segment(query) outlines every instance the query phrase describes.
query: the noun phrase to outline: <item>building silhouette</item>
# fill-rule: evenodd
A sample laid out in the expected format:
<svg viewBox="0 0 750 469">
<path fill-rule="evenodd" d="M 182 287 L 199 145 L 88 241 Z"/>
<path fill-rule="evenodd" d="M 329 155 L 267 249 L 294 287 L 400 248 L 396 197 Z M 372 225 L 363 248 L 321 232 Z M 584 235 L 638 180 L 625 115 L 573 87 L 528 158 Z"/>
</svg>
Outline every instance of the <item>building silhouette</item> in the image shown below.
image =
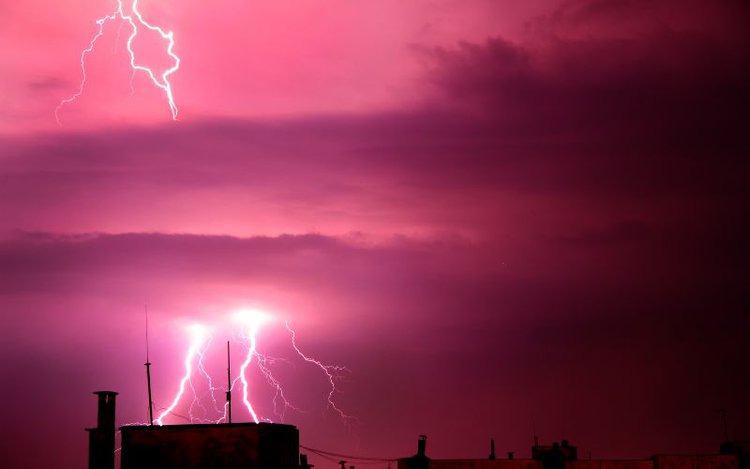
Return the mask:
<svg viewBox="0 0 750 469">
<path fill-rule="evenodd" d="M 190 425 L 167 425 L 161 426 L 145 425 L 120 427 L 122 442 L 120 453 L 121 469 L 299 469 L 299 436 L 297 428 L 291 425 L 267 423 L 230 423 L 226 424 Z M 98 424 L 96 428 L 87 430 L 89 434 L 89 469 L 115 469 L 115 397 L 117 393 L 107 391 L 95 392 L 98 396 Z"/>
<path fill-rule="evenodd" d="M 229 424 L 176 425 L 154 426 L 126 426 L 122 428 L 121 469 L 158 469 L 173 468 L 196 469 L 246 469 L 265 468 L 298 469 L 299 438 L 297 429 L 291 425 L 264 423 L 233 423 Z"/>
<path fill-rule="evenodd" d="M 299 432 L 293 425 L 265 423 L 245 423 L 166 425 L 162 426 L 146 425 L 120 427 L 122 445 L 120 450 L 120 469 L 310 469 L 306 455 L 299 453 Z M 506 458 L 496 458 L 493 440 L 489 456 L 483 459 L 434 459 L 427 456 L 427 436 L 420 435 L 417 442 L 417 454 L 397 460 L 397 469 L 750 469 L 750 441 L 728 441 L 722 444 L 718 454 L 681 455 L 660 454 L 644 459 L 578 459 L 578 450 L 566 440 L 546 446 L 535 443 L 531 449 L 532 458 L 516 458 L 511 451 Z M 98 399 L 97 427 L 85 429 L 89 435 L 89 469 L 115 469 L 115 403 L 117 392 L 99 391 L 94 393 Z M 345 461 L 340 461 L 341 467 L 345 467 Z"/>
<path fill-rule="evenodd" d="M 504 459 L 495 458 L 493 441 L 490 457 L 483 459 L 435 459 L 427 457 L 426 446 L 426 437 L 422 434 L 418 440 L 417 452 L 414 456 L 398 459 L 398 469 L 748 469 L 750 442 L 727 442 L 721 445 L 720 454 L 686 455 L 659 454 L 646 459 L 578 459 L 577 448 L 569 444 L 567 440 L 547 446 L 536 444 L 532 447 L 532 457 L 528 459 L 517 458 L 511 453 Z"/>
</svg>

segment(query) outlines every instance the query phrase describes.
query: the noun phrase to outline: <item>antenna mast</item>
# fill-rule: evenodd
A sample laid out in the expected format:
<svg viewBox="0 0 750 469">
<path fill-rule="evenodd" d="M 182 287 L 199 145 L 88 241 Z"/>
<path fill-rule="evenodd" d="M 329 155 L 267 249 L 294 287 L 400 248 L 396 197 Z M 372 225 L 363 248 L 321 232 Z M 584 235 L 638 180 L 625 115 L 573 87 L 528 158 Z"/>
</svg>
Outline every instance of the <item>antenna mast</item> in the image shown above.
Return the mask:
<svg viewBox="0 0 750 469">
<path fill-rule="evenodd" d="M 149 424 L 149 425 L 154 426 L 152 393 L 151 378 L 150 369 L 151 363 L 149 359 L 149 351 L 148 328 L 148 310 L 147 305 L 144 305 L 146 324 L 146 363 L 145 363 L 147 379 L 148 395 Z"/>
<path fill-rule="evenodd" d="M 231 393 L 231 370 L 230 347 L 230 341 L 227 341 L 227 379 L 228 377 L 227 386 L 226 398 L 227 404 L 227 423 L 232 423 L 232 416 Z"/>
<path fill-rule="evenodd" d="M 725 442 L 730 442 L 729 438 L 727 420 L 727 410 L 726 408 L 722 408 L 718 410 L 722 415 L 722 416 L 724 435 Z"/>
</svg>

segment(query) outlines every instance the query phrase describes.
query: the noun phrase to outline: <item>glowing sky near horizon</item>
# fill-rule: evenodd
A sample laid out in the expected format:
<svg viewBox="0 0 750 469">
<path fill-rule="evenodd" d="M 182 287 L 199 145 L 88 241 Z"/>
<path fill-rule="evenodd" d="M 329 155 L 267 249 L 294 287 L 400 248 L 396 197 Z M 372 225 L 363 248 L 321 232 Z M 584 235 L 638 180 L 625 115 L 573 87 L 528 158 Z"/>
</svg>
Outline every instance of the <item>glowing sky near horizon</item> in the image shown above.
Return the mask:
<svg viewBox="0 0 750 469">
<path fill-rule="evenodd" d="M 186 369 L 186 324 L 222 325 L 227 314 L 246 307 L 271 312 L 278 320 L 261 328 L 260 354 L 247 368 L 247 389 L 259 418 L 279 415 L 299 427 L 304 445 L 346 454 L 409 456 L 419 433 L 429 435 L 428 454 L 438 457 L 485 457 L 490 436 L 499 450 L 527 456 L 533 427 L 545 443 L 566 438 L 594 457 L 645 457 L 657 452 L 714 452 L 723 434 L 716 408 L 729 408 L 730 434 L 748 437 L 747 292 L 747 113 L 750 103 L 750 12 L 742 0 L 469 0 L 218 0 L 210 2 L 139 0 L 139 10 L 149 23 L 173 32 L 181 69 L 169 76 L 180 118 L 174 122 L 165 95 L 144 73 L 131 73 L 127 22 L 108 21 L 88 56 L 85 92 L 62 109 L 59 127 L 53 111 L 80 86 L 80 54 L 97 32 L 96 19 L 114 12 L 117 0 L 0 1 L 0 365 L 0 414 L 18 430 L 0 441 L 0 466 L 36 469 L 82 467 L 86 456 L 86 429 L 95 421 L 91 390 L 118 390 L 118 423 L 146 421 L 143 304 L 149 308 L 154 399 L 162 412 L 172 403 Z M 196 392 L 224 385 L 224 344 L 235 331 L 211 331 L 211 344 L 190 361 Z M 159 76 L 174 65 L 160 34 L 144 30 L 132 42 L 133 52 Z M 193 410 L 200 419 L 222 414 L 220 395 L 216 410 L 209 394 Z M 192 403 L 181 400 L 165 421 L 180 423 Z M 331 406 L 331 366 L 345 365 Z M 241 340 L 233 356 L 235 377 L 248 355 Z M 285 407 L 268 369 L 297 410 Z M 281 318 L 295 325 L 293 338 Z"/>
</svg>

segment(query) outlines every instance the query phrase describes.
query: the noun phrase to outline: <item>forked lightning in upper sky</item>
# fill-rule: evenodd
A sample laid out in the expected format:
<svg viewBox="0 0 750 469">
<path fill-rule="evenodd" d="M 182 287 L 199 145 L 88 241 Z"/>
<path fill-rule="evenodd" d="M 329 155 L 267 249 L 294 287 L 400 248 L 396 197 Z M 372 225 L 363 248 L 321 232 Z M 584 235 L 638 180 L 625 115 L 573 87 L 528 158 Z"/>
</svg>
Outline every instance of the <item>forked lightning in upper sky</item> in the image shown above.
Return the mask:
<svg viewBox="0 0 750 469">
<path fill-rule="evenodd" d="M 82 76 L 78 89 L 75 93 L 61 101 L 55 109 L 55 119 L 61 125 L 60 112 L 64 106 L 73 102 L 83 94 L 87 79 L 86 66 L 86 56 L 94 51 L 97 42 L 104 34 L 105 24 L 112 21 L 120 20 L 130 25 L 131 33 L 127 40 L 126 46 L 129 56 L 130 65 L 134 73 L 141 71 L 147 74 L 152 83 L 164 92 L 170 109 L 172 119 L 177 121 L 178 111 L 174 98 L 172 86 L 168 78 L 179 69 L 180 59 L 174 52 L 175 41 L 173 31 L 166 31 L 160 27 L 150 24 L 145 20 L 138 7 L 138 0 L 129 0 L 129 13 L 125 13 L 125 7 L 122 0 L 117 0 L 117 7 L 113 12 L 96 20 L 98 28 L 91 40 L 88 47 L 81 52 L 80 61 Z M 172 66 L 159 75 L 151 68 L 140 63 L 133 48 L 133 41 L 143 28 L 158 33 L 166 43 L 165 53 L 174 61 Z"/>
</svg>

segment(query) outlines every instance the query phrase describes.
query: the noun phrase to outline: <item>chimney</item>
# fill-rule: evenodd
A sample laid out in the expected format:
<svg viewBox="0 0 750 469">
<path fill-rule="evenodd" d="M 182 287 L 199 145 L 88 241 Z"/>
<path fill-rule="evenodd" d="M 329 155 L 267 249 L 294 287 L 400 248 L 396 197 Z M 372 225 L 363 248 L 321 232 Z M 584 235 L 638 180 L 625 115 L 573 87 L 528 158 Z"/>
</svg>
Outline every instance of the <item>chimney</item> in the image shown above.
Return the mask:
<svg viewBox="0 0 750 469">
<path fill-rule="evenodd" d="M 308 463 L 308 459 L 306 454 L 300 454 L 300 463 L 299 468 L 302 469 L 310 469 L 314 466 Z"/>
<path fill-rule="evenodd" d="M 420 457 L 424 458 L 426 455 L 426 435 L 419 435 L 418 444 L 418 449 L 417 456 Z"/>
<path fill-rule="evenodd" d="M 98 404 L 97 427 L 86 429 L 89 433 L 89 469 L 114 469 L 115 433 L 115 398 L 118 393 L 110 391 L 98 391 L 93 393 L 98 396 Z"/>
<path fill-rule="evenodd" d="M 426 435 L 419 435 L 418 442 L 417 452 L 414 456 L 410 457 L 405 460 L 406 463 L 405 468 L 408 469 L 429 469 L 430 459 L 426 455 Z M 400 461 L 399 464 L 400 467 Z"/>
</svg>

